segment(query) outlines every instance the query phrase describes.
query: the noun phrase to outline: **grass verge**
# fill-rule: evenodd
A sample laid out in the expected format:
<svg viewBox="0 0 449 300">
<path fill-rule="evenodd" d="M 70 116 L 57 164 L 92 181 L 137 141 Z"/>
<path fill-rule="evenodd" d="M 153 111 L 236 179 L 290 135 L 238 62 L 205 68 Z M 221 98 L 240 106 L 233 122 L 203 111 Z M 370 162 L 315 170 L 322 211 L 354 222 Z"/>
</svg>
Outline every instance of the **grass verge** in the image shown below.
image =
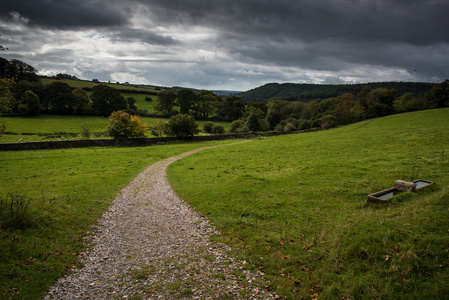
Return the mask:
<svg viewBox="0 0 449 300">
<path fill-rule="evenodd" d="M 401 299 L 445 299 L 449 293 L 449 174 L 449 108 L 396 115 L 370 120 L 331 130 L 305 134 L 274 137 L 242 144 L 206 150 L 172 164 L 169 169 L 169 179 L 180 196 L 210 218 L 222 233 L 217 239 L 231 245 L 237 255 L 265 273 L 272 284 L 270 288 L 289 299 L 311 298 L 334 299 Z M 435 185 L 414 193 L 403 194 L 386 205 L 367 205 L 366 199 L 368 194 L 391 187 L 396 179 L 410 180 L 423 179 L 434 181 Z"/>
</svg>

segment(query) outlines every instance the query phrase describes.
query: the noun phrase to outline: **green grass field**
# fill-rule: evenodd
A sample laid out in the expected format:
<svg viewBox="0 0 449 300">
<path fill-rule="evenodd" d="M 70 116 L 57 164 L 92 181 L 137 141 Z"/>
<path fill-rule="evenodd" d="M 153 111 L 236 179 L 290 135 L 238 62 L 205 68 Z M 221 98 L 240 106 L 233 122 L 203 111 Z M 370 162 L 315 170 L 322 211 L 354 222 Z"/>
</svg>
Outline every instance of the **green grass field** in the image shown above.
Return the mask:
<svg viewBox="0 0 449 300">
<path fill-rule="evenodd" d="M 83 248 L 83 237 L 87 231 L 105 211 L 117 193 L 132 179 L 147 166 L 159 160 L 203 146 L 219 144 L 224 142 L 172 144 L 148 147 L 126 148 L 98 148 L 5 152 L 1 152 L 0 165 L 0 218 L 1 222 L 0 233 L 0 299 L 42 299 L 51 284 L 69 270 L 73 265 L 77 265 L 77 256 Z M 9 217 L 11 199 L 14 199 L 14 218 Z M 24 213 L 25 203 L 19 201 L 31 199 Z"/>
<path fill-rule="evenodd" d="M 3 134 L 0 138 L 0 143 L 14 143 L 21 139 L 23 142 L 32 141 L 36 141 L 64 139 L 82 139 L 81 132 L 81 126 L 85 125 L 90 128 L 94 138 L 106 138 L 104 135 L 108 122 L 108 118 L 95 116 L 54 115 L 37 115 L 39 116 L 23 117 L 16 116 L 14 117 L 0 117 L 0 124 L 4 124 L 8 132 L 14 134 Z M 159 119 L 167 123 L 168 119 L 145 117 L 141 119 L 151 128 Z M 224 126 L 225 130 L 228 130 L 230 123 L 217 121 L 216 123 Z M 201 130 L 206 121 L 197 121 Z M 152 137 L 151 133 L 147 132 L 145 137 Z"/>
<path fill-rule="evenodd" d="M 91 88 L 99 84 L 105 84 L 112 87 L 119 89 L 125 89 L 139 91 L 152 91 L 157 92 L 153 87 L 149 86 L 138 86 L 122 84 L 110 83 L 96 83 L 91 81 L 81 80 L 74 80 L 64 79 L 60 80 L 47 78 L 41 78 L 42 83 L 45 85 L 49 84 L 55 81 L 62 82 L 64 82 L 75 88 Z"/>
<path fill-rule="evenodd" d="M 132 97 L 136 99 L 137 101 L 135 105 L 139 109 L 147 110 L 150 113 L 156 113 L 156 109 L 155 108 L 157 96 L 152 95 L 138 94 L 125 93 L 121 93 L 122 96 L 126 98 L 128 97 Z M 146 101 L 145 98 L 147 97 L 151 97 L 153 101 Z"/>
<path fill-rule="evenodd" d="M 366 121 L 335 129 L 313 133 L 273 137 L 233 146 L 206 150 L 177 162 L 169 168 L 169 179 L 180 196 L 210 219 L 223 234 L 218 239 L 232 246 L 236 255 L 253 264 L 255 269 L 262 270 L 271 281 L 271 288 L 289 299 L 447 299 L 449 290 L 449 109 L 438 109 L 390 116 Z M 434 181 L 435 185 L 414 193 L 404 193 L 385 205 L 367 204 L 367 195 L 393 186 L 394 180 L 424 179 Z"/>
<path fill-rule="evenodd" d="M 215 239 L 231 245 L 234 253 L 241 259 L 251 263 L 244 265 L 264 272 L 272 284 L 268 287 L 287 299 L 330 299 L 445 299 L 449 293 L 449 135 L 449 109 L 438 109 L 391 116 L 362 122 L 326 131 L 266 138 L 241 144 L 205 150 L 175 163 L 169 170 L 170 180 L 181 197 L 212 221 L 223 234 Z M 3 220 L 0 232 L 0 299 L 41 299 L 51 284 L 77 263 L 76 257 L 83 248 L 82 237 L 88 229 L 103 213 L 116 193 L 150 163 L 196 148 L 229 142 L 177 144 L 134 148 L 98 148 L 34 151 L 2 152 L 0 175 L 0 211 Z M 435 185 L 413 194 L 402 194 L 386 205 L 367 205 L 366 196 L 370 193 L 391 187 L 396 179 L 410 180 L 419 178 L 434 181 Z M 5 216 L 5 201 L 17 203 L 15 219 Z M 44 122 L 45 118 L 24 128 L 32 128 Z M 25 201 L 29 197 L 31 201 L 24 213 Z"/>
</svg>

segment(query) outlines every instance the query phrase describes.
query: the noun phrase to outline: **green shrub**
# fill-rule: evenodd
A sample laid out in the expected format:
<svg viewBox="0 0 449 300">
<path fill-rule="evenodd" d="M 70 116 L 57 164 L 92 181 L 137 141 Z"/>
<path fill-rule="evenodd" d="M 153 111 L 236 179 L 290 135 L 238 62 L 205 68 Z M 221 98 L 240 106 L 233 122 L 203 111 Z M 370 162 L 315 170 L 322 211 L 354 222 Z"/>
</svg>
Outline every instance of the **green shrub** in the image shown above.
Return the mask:
<svg viewBox="0 0 449 300">
<path fill-rule="evenodd" d="M 255 113 L 251 113 L 248 118 L 246 123 L 245 124 L 249 129 L 250 131 L 255 132 L 260 130 L 261 129 L 261 125 L 258 117 Z"/>
<path fill-rule="evenodd" d="M 192 116 L 184 114 L 179 114 L 171 117 L 168 123 L 169 133 L 170 136 L 185 138 L 191 137 L 198 133 L 198 124 Z"/>
<path fill-rule="evenodd" d="M 216 124 L 214 126 L 213 124 L 211 131 L 212 129 L 212 133 L 219 134 L 223 134 L 225 131 L 224 127 L 222 125 Z"/>
<path fill-rule="evenodd" d="M 311 128 L 311 124 L 309 120 L 301 120 L 299 123 L 298 129 L 300 130 L 304 130 L 309 129 Z"/>
<path fill-rule="evenodd" d="M 296 126 L 291 123 L 289 123 L 285 125 L 283 129 L 283 133 L 284 132 L 296 131 L 297 130 Z"/>
<path fill-rule="evenodd" d="M 212 129 L 215 124 L 212 122 L 208 121 L 204 123 L 203 127 L 203 131 L 207 133 L 211 133 L 213 132 Z"/>
<path fill-rule="evenodd" d="M 90 138 L 92 134 L 90 129 L 88 125 L 87 127 L 87 124 L 83 124 L 81 127 L 81 136 L 86 139 Z"/>
<path fill-rule="evenodd" d="M 234 120 L 230 125 L 230 127 L 229 132 L 234 133 L 238 130 L 238 128 L 242 126 L 242 121 L 240 120 Z"/>
<path fill-rule="evenodd" d="M 321 120 L 321 128 L 324 129 L 328 129 L 336 126 L 338 122 L 335 116 L 330 114 L 325 114 L 327 115 L 322 116 L 320 120 Z"/>
</svg>

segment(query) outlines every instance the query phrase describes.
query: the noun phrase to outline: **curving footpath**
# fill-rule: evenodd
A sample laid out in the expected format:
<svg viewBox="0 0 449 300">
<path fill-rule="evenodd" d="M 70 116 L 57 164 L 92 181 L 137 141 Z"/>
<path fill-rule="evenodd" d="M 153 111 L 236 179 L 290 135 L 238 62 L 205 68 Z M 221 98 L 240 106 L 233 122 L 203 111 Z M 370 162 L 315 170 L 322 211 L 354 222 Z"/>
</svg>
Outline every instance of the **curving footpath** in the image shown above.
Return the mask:
<svg viewBox="0 0 449 300">
<path fill-rule="evenodd" d="M 207 148 L 202 148 L 160 161 L 148 167 L 117 195 L 112 204 L 99 221 L 97 227 L 88 238 L 92 245 L 81 257 L 82 268 L 74 268 L 70 274 L 58 280 L 52 287 L 44 299 L 224 299 L 278 299 L 276 295 L 262 288 L 255 287 L 252 283 L 256 281 L 265 285 L 260 271 L 254 274 L 246 270 L 243 266 L 244 262 L 237 261 L 227 254 L 228 246 L 210 241 L 210 235 L 218 233 L 205 217 L 201 216 L 175 194 L 168 182 L 166 175 L 167 167 L 173 162 Z"/>
</svg>

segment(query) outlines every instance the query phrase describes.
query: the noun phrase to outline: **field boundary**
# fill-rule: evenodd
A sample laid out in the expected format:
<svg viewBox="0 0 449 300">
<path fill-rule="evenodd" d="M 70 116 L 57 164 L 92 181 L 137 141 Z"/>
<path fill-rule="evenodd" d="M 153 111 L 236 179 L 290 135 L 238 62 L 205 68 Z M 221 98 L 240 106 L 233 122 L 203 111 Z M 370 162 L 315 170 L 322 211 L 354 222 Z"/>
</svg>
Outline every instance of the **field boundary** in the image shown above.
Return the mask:
<svg viewBox="0 0 449 300">
<path fill-rule="evenodd" d="M 262 136 L 272 136 L 288 134 L 295 134 L 308 132 L 317 130 L 306 130 L 308 131 L 283 132 L 271 132 L 249 133 L 221 134 L 223 135 L 196 136 L 189 138 L 166 137 L 152 138 L 119 139 L 97 139 L 75 140 L 51 141 L 22 142 L 18 143 L 0 143 L 0 151 L 40 150 L 60 149 L 73 148 L 98 147 L 108 147 L 123 146 L 127 147 L 138 146 L 149 146 L 162 143 L 175 142 L 192 142 L 207 141 L 232 139 L 251 138 Z"/>
</svg>

